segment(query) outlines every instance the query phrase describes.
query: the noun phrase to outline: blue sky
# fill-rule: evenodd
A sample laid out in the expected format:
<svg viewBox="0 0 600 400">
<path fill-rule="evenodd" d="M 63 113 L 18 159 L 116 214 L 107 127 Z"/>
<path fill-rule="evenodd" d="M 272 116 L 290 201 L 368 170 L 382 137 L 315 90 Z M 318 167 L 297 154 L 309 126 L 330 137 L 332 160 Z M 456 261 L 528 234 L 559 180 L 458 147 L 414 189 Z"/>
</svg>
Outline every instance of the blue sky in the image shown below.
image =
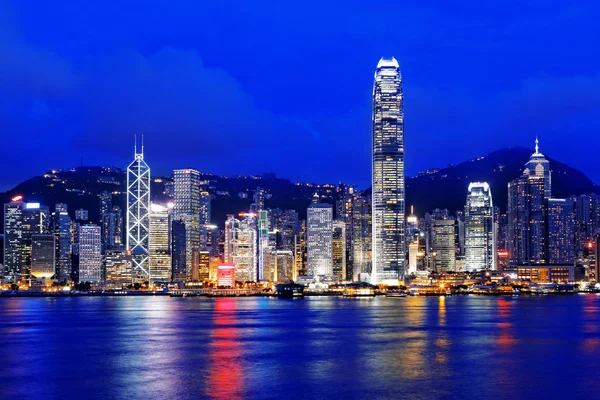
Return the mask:
<svg viewBox="0 0 600 400">
<path fill-rule="evenodd" d="M 0 190 L 7 189 L 27 178 L 54 168 L 68 168 L 80 164 L 126 166 L 133 154 L 133 133 L 145 133 L 146 159 L 157 174 L 168 174 L 172 169 L 192 166 L 203 171 L 225 174 L 275 172 L 278 176 L 310 182 L 355 182 L 364 187 L 370 185 L 371 99 L 373 71 L 381 55 L 394 55 L 401 65 L 405 96 L 406 174 L 473 158 L 510 145 L 532 147 L 537 132 L 543 152 L 584 171 L 596 182 L 600 182 L 597 156 L 600 152 L 600 4 L 586 1 L 382 1 L 187 1 L 57 1 L 0 2 L 0 133 L 4 150 L 0 159 Z"/>
</svg>

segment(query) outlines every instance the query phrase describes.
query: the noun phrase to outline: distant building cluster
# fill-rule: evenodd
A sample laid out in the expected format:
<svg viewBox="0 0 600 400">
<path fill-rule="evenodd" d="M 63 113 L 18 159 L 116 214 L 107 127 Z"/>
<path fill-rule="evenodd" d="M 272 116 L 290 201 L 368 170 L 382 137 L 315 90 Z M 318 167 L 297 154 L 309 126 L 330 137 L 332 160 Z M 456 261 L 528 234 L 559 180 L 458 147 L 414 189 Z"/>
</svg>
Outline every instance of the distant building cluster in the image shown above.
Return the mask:
<svg viewBox="0 0 600 400">
<path fill-rule="evenodd" d="M 600 228 L 600 197 L 593 194 L 559 198 L 553 197 L 550 163 L 540 151 L 537 139 L 534 152 L 520 175 L 510 182 L 506 192 L 493 194 L 489 182 L 471 182 L 465 194 L 464 208 L 453 214 L 444 209 L 435 209 L 418 218 L 411 209 L 407 216 L 404 167 L 404 106 L 400 68 L 395 58 L 381 58 L 374 74 L 372 132 L 372 191 L 366 194 L 350 184 L 322 185 L 321 192 L 336 197 L 314 195 L 305 210 L 269 208 L 274 194 L 259 186 L 253 191 L 216 191 L 197 169 L 175 169 L 171 177 L 152 180 L 150 167 L 136 144 L 133 159 L 126 172 L 126 191 L 102 191 L 97 197 L 98 217 L 90 221 L 90 211 L 83 208 L 71 209 L 68 203 L 56 203 L 53 208 L 16 196 L 4 206 L 4 263 L 0 272 L 3 283 L 31 287 L 88 282 L 98 286 L 121 287 L 132 285 L 162 286 L 173 285 L 234 287 L 293 281 L 314 284 L 357 282 L 397 286 L 428 274 L 444 274 L 456 272 L 507 271 L 537 280 L 573 280 L 575 268 L 580 268 L 585 278 L 598 279 L 595 256 Z M 222 226 L 213 225 L 212 203 L 222 196 L 252 203 L 243 209 L 230 210 Z M 99 176 L 98 183 L 120 185 L 112 176 Z M 164 193 L 152 193 L 152 187 L 157 181 L 164 185 Z M 507 211 L 503 212 L 495 203 L 508 197 Z M 57 184 L 63 183 L 53 170 L 46 178 Z M 70 192 L 84 194 L 86 188 L 74 188 Z"/>
</svg>

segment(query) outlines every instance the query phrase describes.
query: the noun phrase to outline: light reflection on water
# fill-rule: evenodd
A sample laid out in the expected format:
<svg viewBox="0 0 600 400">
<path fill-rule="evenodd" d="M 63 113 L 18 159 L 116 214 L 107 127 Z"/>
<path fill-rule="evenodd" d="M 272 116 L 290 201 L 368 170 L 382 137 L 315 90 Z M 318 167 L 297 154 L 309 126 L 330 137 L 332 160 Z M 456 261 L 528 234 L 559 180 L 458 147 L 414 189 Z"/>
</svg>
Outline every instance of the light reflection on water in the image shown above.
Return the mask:
<svg viewBox="0 0 600 400">
<path fill-rule="evenodd" d="M 600 296 L 588 295 L 528 297 L 479 297 L 467 296 L 351 299 L 335 298 L 309 298 L 293 300 L 249 298 L 95 298 L 0 298 L 0 335 L 3 350 L 0 371 L 0 398 L 78 398 L 97 399 L 144 398 L 203 398 L 228 399 L 255 398 L 449 398 L 596 397 L 600 387 L 596 365 L 600 354 Z"/>
</svg>

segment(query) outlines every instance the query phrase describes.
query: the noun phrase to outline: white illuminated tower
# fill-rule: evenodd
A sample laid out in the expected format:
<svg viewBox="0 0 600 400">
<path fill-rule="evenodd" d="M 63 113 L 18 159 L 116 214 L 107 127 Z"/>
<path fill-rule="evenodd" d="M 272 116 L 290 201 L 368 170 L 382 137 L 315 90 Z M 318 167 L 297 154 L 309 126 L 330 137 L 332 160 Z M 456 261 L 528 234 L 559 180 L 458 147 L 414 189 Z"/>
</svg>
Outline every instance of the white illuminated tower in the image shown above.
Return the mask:
<svg viewBox="0 0 600 400">
<path fill-rule="evenodd" d="M 132 258 L 132 275 L 134 280 L 150 280 L 149 271 L 149 224 L 150 202 L 150 169 L 144 160 L 143 149 L 143 136 L 141 153 L 137 153 L 137 144 L 134 145 L 134 160 L 129 166 L 127 170 L 127 212 L 126 223 L 127 227 L 126 240 L 126 249 L 131 252 Z"/>
<path fill-rule="evenodd" d="M 382 58 L 378 63 L 374 78 L 373 96 L 372 133 L 373 158 L 372 163 L 373 182 L 372 187 L 372 283 L 398 284 L 398 280 L 404 279 L 405 269 L 405 193 L 404 170 L 404 117 L 402 81 L 398 62 L 393 58 Z"/>
</svg>

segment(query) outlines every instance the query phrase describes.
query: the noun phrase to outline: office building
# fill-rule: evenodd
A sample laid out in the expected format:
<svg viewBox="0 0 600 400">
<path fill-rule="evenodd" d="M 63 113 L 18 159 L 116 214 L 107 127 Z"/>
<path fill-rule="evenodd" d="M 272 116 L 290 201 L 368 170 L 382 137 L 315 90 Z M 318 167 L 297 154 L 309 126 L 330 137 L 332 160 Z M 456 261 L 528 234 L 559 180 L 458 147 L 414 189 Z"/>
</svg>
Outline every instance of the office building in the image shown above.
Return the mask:
<svg viewBox="0 0 600 400">
<path fill-rule="evenodd" d="M 186 261 L 187 253 L 186 249 L 187 239 L 185 223 L 181 220 L 173 220 L 171 225 L 172 267 L 172 281 L 184 281 L 186 278 Z"/>
<path fill-rule="evenodd" d="M 547 264 L 564 264 L 569 265 L 574 263 L 575 256 L 574 251 L 574 214 L 573 201 L 570 199 L 561 199 L 549 198 L 547 201 L 546 211 L 547 223 L 547 240 L 546 238 L 547 252 Z"/>
<path fill-rule="evenodd" d="M 71 279 L 72 266 L 71 261 L 71 238 L 70 229 L 71 221 L 69 217 L 66 204 L 60 203 L 55 205 L 55 210 L 52 215 L 53 225 L 53 231 L 56 238 L 56 272 L 55 279 L 59 282 L 65 283 Z"/>
<path fill-rule="evenodd" d="M 257 281 L 257 234 L 255 226 L 256 224 L 254 214 L 244 214 L 242 220 L 237 219 L 230 214 L 225 223 L 225 237 L 224 260 L 226 264 L 231 264 L 235 266 L 235 277 L 237 281 L 246 282 L 253 282 Z"/>
<path fill-rule="evenodd" d="M 345 222 L 342 220 L 337 220 L 332 223 L 333 228 L 332 239 L 332 263 L 333 279 L 338 282 L 346 281 L 346 243 Z"/>
<path fill-rule="evenodd" d="M 373 97 L 373 140 L 372 222 L 373 226 L 372 253 L 372 283 L 398 284 L 398 280 L 404 280 L 405 256 L 405 192 L 404 169 L 404 114 L 402 86 L 402 80 L 398 63 L 394 58 L 382 58 L 378 63 L 374 78 Z"/>
<path fill-rule="evenodd" d="M 465 245 L 465 266 L 467 271 L 490 270 L 495 270 L 497 267 L 497 257 L 496 252 L 497 248 L 496 233 L 494 219 L 492 196 L 489 185 L 485 182 L 474 182 L 469 185 L 467 198 L 464 213 Z"/>
<path fill-rule="evenodd" d="M 174 198 L 173 219 L 182 221 L 185 225 L 186 235 L 186 243 L 185 247 L 186 255 L 186 280 L 192 280 L 193 271 L 198 269 L 198 262 L 199 252 L 201 248 L 200 237 L 201 226 L 200 225 L 201 205 L 200 186 L 200 173 L 196 169 L 188 169 L 174 170 Z"/>
<path fill-rule="evenodd" d="M 132 256 L 125 250 L 107 250 L 104 255 L 105 273 L 105 277 L 106 283 L 114 286 L 121 287 L 132 283 L 132 262 L 131 260 Z"/>
<path fill-rule="evenodd" d="M 31 276 L 32 276 L 38 279 L 49 279 L 55 275 L 56 255 L 56 246 L 54 234 L 48 233 L 35 233 L 31 235 Z"/>
<path fill-rule="evenodd" d="M 136 144 L 134 148 L 134 161 L 128 166 L 127 173 L 127 195 L 126 234 L 126 250 L 130 250 L 132 257 L 132 275 L 135 280 L 145 281 L 149 279 L 149 260 L 148 251 L 150 200 L 150 169 L 144 158 L 144 147 L 142 142 L 141 152 L 139 154 Z"/>
<path fill-rule="evenodd" d="M 309 206 L 307 213 L 307 252 L 308 274 L 315 278 L 322 278 L 331 279 L 333 276 L 333 225 L 333 210 L 331 205 L 323 203 L 316 203 Z"/>
<path fill-rule="evenodd" d="M 10 283 L 15 283 L 21 280 L 21 270 L 22 262 L 21 258 L 22 234 L 23 212 L 25 204 L 22 200 L 22 196 L 15 196 L 10 203 L 4 204 L 4 228 L 3 226 L 4 238 L 3 245 L 4 263 L 3 280 Z"/>
<path fill-rule="evenodd" d="M 92 224 L 80 225 L 78 237 L 78 258 L 79 262 L 78 269 L 78 278 L 79 282 L 88 282 L 97 283 L 103 281 L 102 259 L 101 250 L 101 230 L 100 226 Z"/>
<path fill-rule="evenodd" d="M 78 221 L 85 223 L 89 222 L 89 214 L 88 210 L 82 208 L 80 209 L 75 210 L 75 220 Z"/>
<path fill-rule="evenodd" d="M 265 280 L 265 255 L 269 247 L 269 227 L 268 212 L 262 209 L 258 211 L 258 281 L 262 281 Z"/>
<path fill-rule="evenodd" d="M 433 252 L 435 267 L 435 272 L 439 272 L 456 271 L 456 235 L 455 220 L 451 219 L 435 219 L 433 225 Z"/>
<path fill-rule="evenodd" d="M 550 174 L 549 163 L 539 151 L 538 142 L 536 138 L 535 153 L 530 157 L 522 176 L 509 183 L 508 188 L 509 199 L 508 204 L 508 238 L 510 261 L 512 265 L 537 264 L 542 264 L 546 262 L 546 198 L 550 198 Z"/>
<path fill-rule="evenodd" d="M 199 221 L 201 225 L 206 225 L 211 224 L 211 197 L 209 193 L 205 191 L 200 193 L 200 219 Z"/>
<path fill-rule="evenodd" d="M 151 208 L 149 218 L 149 238 L 148 242 L 149 248 L 149 279 L 153 282 L 169 282 L 172 273 L 171 266 L 172 258 L 170 246 L 170 220 L 169 211 L 167 207 L 156 204 L 151 204 Z"/>
</svg>

